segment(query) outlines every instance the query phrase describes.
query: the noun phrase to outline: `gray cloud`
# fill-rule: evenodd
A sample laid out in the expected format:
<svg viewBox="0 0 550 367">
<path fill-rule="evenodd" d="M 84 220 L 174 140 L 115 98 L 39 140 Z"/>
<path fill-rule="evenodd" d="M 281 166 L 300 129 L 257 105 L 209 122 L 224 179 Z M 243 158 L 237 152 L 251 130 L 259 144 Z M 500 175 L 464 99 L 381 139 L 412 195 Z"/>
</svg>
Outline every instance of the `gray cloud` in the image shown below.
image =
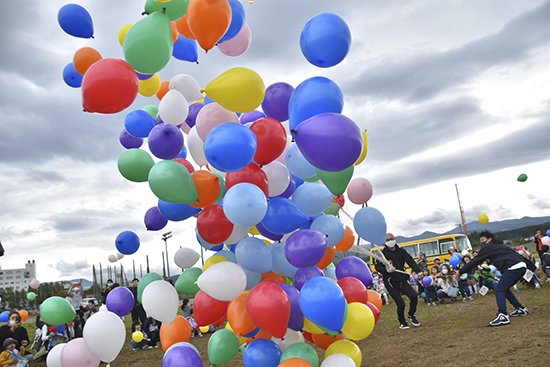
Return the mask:
<svg viewBox="0 0 550 367">
<path fill-rule="evenodd" d="M 53 268 L 59 271 L 61 277 L 82 276 L 89 276 L 91 273 L 91 266 L 87 260 L 80 260 L 73 262 L 68 262 L 63 260 L 59 260 L 53 267 Z"/>
<path fill-rule="evenodd" d="M 416 218 L 408 219 L 405 223 L 407 227 L 417 227 L 424 228 L 422 227 L 443 226 L 447 226 L 457 220 L 457 215 L 456 211 L 446 210 L 439 208 L 427 215 Z"/>
</svg>

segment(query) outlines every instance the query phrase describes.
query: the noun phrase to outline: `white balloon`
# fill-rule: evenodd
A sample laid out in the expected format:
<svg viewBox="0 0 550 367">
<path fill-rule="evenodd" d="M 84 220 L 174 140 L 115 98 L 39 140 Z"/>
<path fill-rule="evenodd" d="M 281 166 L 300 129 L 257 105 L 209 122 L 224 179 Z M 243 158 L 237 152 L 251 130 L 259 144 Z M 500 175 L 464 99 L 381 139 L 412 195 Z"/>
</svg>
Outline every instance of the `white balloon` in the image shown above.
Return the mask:
<svg viewBox="0 0 550 367">
<path fill-rule="evenodd" d="M 291 136 L 287 134 L 287 138 L 285 147 L 283 151 L 280 155 L 280 156 L 276 158 L 276 160 L 284 164 L 286 163 L 286 152 L 288 151 L 292 144 L 292 138 Z"/>
<path fill-rule="evenodd" d="M 121 253 L 117 251 L 117 252 L 116 256 L 118 260 L 121 260 L 124 256 L 125 255 Z"/>
<path fill-rule="evenodd" d="M 227 173 L 228 172 L 225 172 L 218 170 L 215 168 L 211 166 L 208 167 L 210 171 L 211 172 L 215 174 L 221 175 L 224 179 L 226 177 Z"/>
<path fill-rule="evenodd" d="M 206 165 L 208 163 L 204 152 L 204 143 L 199 136 L 195 125 L 190 131 L 188 135 L 187 142 L 188 148 L 191 156 L 197 165 L 202 166 Z"/>
<path fill-rule="evenodd" d="M 354 360 L 350 357 L 344 354 L 333 354 L 324 359 L 321 365 L 321 367 L 356 367 Z"/>
<path fill-rule="evenodd" d="M 62 367 L 61 356 L 63 349 L 66 344 L 67 343 L 63 343 L 56 345 L 48 352 L 46 362 L 47 367 Z"/>
<path fill-rule="evenodd" d="M 198 253 L 192 249 L 188 248 L 181 248 L 177 250 L 174 256 L 174 260 L 177 266 L 183 269 L 189 268 L 196 264 L 200 257 Z"/>
<path fill-rule="evenodd" d="M 187 74 L 178 74 L 171 79 L 169 85 L 169 90 L 176 90 L 180 92 L 189 103 L 192 103 L 199 100 L 203 99 L 203 95 L 201 92 L 201 88 L 196 80 L 191 76 Z"/>
<path fill-rule="evenodd" d="M 108 260 L 109 262 L 114 263 L 118 261 L 118 259 L 116 255 L 112 254 L 110 256 L 109 254 Z"/>
<path fill-rule="evenodd" d="M 124 324 L 119 316 L 111 312 L 99 312 L 92 315 L 86 322 L 83 331 L 83 338 L 90 352 L 103 362 L 109 363 L 116 359 L 125 343 L 126 331 Z"/>
<path fill-rule="evenodd" d="M 280 348 L 283 352 L 289 347 L 294 344 L 299 343 L 303 343 L 304 341 L 304 337 L 302 333 L 300 332 L 289 329 L 287 329 L 287 331 L 283 339 L 273 338 L 272 337 L 272 341 L 276 343 Z"/>
<path fill-rule="evenodd" d="M 269 196 L 272 197 L 282 194 L 287 188 L 289 184 L 290 180 L 290 175 L 288 170 L 285 165 L 278 161 L 273 161 L 262 168 L 267 176 L 269 188 Z"/>
<path fill-rule="evenodd" d="M 177 90 L 174 89 L 167 92 L 162 99 L 159 104 L 159 115 L 163 122 L 168 123 L 174 125 L 179 125 L 186 122 L 185 121 L 188 115 L 189 106 L 184 96 Z"/>
<path fill-rule="evenodd" d="M 101 305 L 99 309 L 99 312 L 102 312 L 107 311 L 108 313 L 108 309 L 106 305 Z"/>
<path fill-rule="evenodd" d="M 224 242 L 229 245 L 235 244 L 245 238 L 250 230 L 250 227 L 244 227 L 236 225 L 234 225 L 231 234 L 228 239 Z"/>
<path fill-rule="evenodd" d="M 179 307 L 179 301 L 178 294 L 175 288 L 168 282 L 158 280 L 160 281 L 155 281 L 146 286 L 142 295 L 142 304 L 148 315 L 161 322 L 171 323 L 176 318 Z"/>
<path fill-rule="evenodd" d="M 215 264 L 208 268 L 206 272 L 202 273 L 197 280 L 197 286 L 211 297 L 221 301 L 230 301 L 241 295 L 246 288 L 247 282 L 246 274 L 240 266 L 228 261 Z"/>
</svg>

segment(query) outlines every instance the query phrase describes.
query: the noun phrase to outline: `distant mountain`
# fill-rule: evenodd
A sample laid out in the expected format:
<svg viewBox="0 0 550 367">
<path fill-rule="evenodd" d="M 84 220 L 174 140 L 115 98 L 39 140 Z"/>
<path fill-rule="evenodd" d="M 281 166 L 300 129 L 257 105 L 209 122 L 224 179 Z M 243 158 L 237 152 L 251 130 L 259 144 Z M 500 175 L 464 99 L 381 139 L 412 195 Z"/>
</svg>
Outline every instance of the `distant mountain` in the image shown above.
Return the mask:
<svg viewBox="0 0 550 367">
<path fill-rule="evenodd" d="M 87 290 L 93 286 L 93 282 L 85 279 L 82 279 L 82 281 L 79 279 L 75 279 L 71 280 L 67 280 L 62 282 L 72 283 L 71 284 L 77 283 L 81 283 L 83 290 Z"/>
</svg>

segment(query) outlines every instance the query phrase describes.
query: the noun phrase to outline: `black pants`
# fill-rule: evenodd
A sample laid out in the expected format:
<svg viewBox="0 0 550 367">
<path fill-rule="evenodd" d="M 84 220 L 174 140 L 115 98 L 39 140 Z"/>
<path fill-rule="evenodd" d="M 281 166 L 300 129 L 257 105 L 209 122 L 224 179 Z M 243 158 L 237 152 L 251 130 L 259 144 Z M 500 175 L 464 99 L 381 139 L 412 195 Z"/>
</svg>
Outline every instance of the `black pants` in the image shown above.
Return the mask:
<svg viewBox="0 0 550 367">
<path fill-rule="evenodd" d="M 526 267 L 513 270 L 507 270 L 503 272 L 498 284 L 495 290 L 496 300 L 498 308 L 499 313 L 507 314 L 506 300 L 508 300 L 516 309 L 523 308 L 521 304 L 516 298 L 510 288 L 514 285 L 521 280 L 526 271 Z"/>
<path fill-rule="evenodd" d="M 135 325 L 139 323 L 143 326 L 147 318 L 145 311 L 142 305 L 138 303 L 134 307 L 131 313 L 132 319 L 132 332 L 135 331 Z"/>
<path fill-rule="evenodd" d="M 392 298 L 396 303 L 397 307 L 397 313 L 400 324 L 406 322 L 404 314 L 405 307 L 405 303 L 401 295 L 402 293 L 409 298 L 410 302 L 409 315 L 414 316 L 416 312 L 417 307 L 418 299 L 417 293 L 407 281 L 398 281 L 390 279 L 388 280 L 384 280 L 385 287 Z"/>
</svg>

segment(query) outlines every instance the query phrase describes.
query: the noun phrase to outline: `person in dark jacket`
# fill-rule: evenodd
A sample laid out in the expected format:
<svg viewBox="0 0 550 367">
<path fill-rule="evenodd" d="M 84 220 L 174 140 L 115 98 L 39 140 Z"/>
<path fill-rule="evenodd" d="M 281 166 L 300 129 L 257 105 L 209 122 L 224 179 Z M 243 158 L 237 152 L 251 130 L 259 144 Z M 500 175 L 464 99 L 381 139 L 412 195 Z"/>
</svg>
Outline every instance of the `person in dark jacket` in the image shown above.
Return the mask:
<svg viewBox="0 0 550 367">
<path fill-rule="evenodd" d="M 375 267 L 378 272 L 382 273 L 386 289 L 397 305 L 397 313 L 400 325 L 400 329 L 408 329 L 409 327 L 404 315 L 405 303 L 401 295 L 402 293 L 410 299 L 410 306 L 408 316 L 408 320 L 415 326 L 420 326 L 420 322 L 416 319 L 415 315 L 418 301 L 417 293 L 408 282 L 409 278 L 409 273 L 403 273 L 405 264 L 408 264 L 414 272 L 419 273 L 423 270 L 416 264 L 411 255 L 397 245 L 394 234 L 388 233 L 386 236 L 385 248 L 381 251 L 390 264 L 389 268 L 381 262 L 376 262 Z"/>
<path fill-rule="evenodd" d="M 134 278 L 129 288 L 132 293 L 134 297 L 134 306 L 131 312 L 132 322 L 132 331 L 135 331 L 135 326 L 138 324 L 143 325 L 147 319 L 146 313 L 141 303 L 138 302 L 138 291 L 139 279 Z"/>
<path fill-rule="evenodd" d="M 29 344 L 29 339 L 27 330 L 22 326 L 22 322 L 21 317 L 18 311 L 12 310 L 9 315 L 7 324 L 0 327 L 0 346 L 6 339 L 13 338 L 18 342 L 16 347 L 20 354 L 25 357 L 28 361 L 32 360 L 32 355 L 26 349 Z"/>
<path fill-rule="evenodd" d="M 528 310 L 516 298 L 510 288 L 523 278 L 528 268 L 533 272 L 532 263 L 526 263 L 524 258 L 513 249 L 503 244 L 496 242 L 492 233 L 488 231 L 482 231 L 480 235 L 481 248 L 478 254 L 469 262 L 462 267 L 455 275 L 458 281 L 461 275 L 469 272 L 488 259 L 502 274 L 498 284 L 495 289 L 496 301 L 498 309 L 497 317 L 489 323 L 492 326 L 498 326 L 510 324 L 510 316 L 528 316 Z M 515 307 L 515 311 L 508 315 L 506 305 L 506 299 Z"/>
</svg>

